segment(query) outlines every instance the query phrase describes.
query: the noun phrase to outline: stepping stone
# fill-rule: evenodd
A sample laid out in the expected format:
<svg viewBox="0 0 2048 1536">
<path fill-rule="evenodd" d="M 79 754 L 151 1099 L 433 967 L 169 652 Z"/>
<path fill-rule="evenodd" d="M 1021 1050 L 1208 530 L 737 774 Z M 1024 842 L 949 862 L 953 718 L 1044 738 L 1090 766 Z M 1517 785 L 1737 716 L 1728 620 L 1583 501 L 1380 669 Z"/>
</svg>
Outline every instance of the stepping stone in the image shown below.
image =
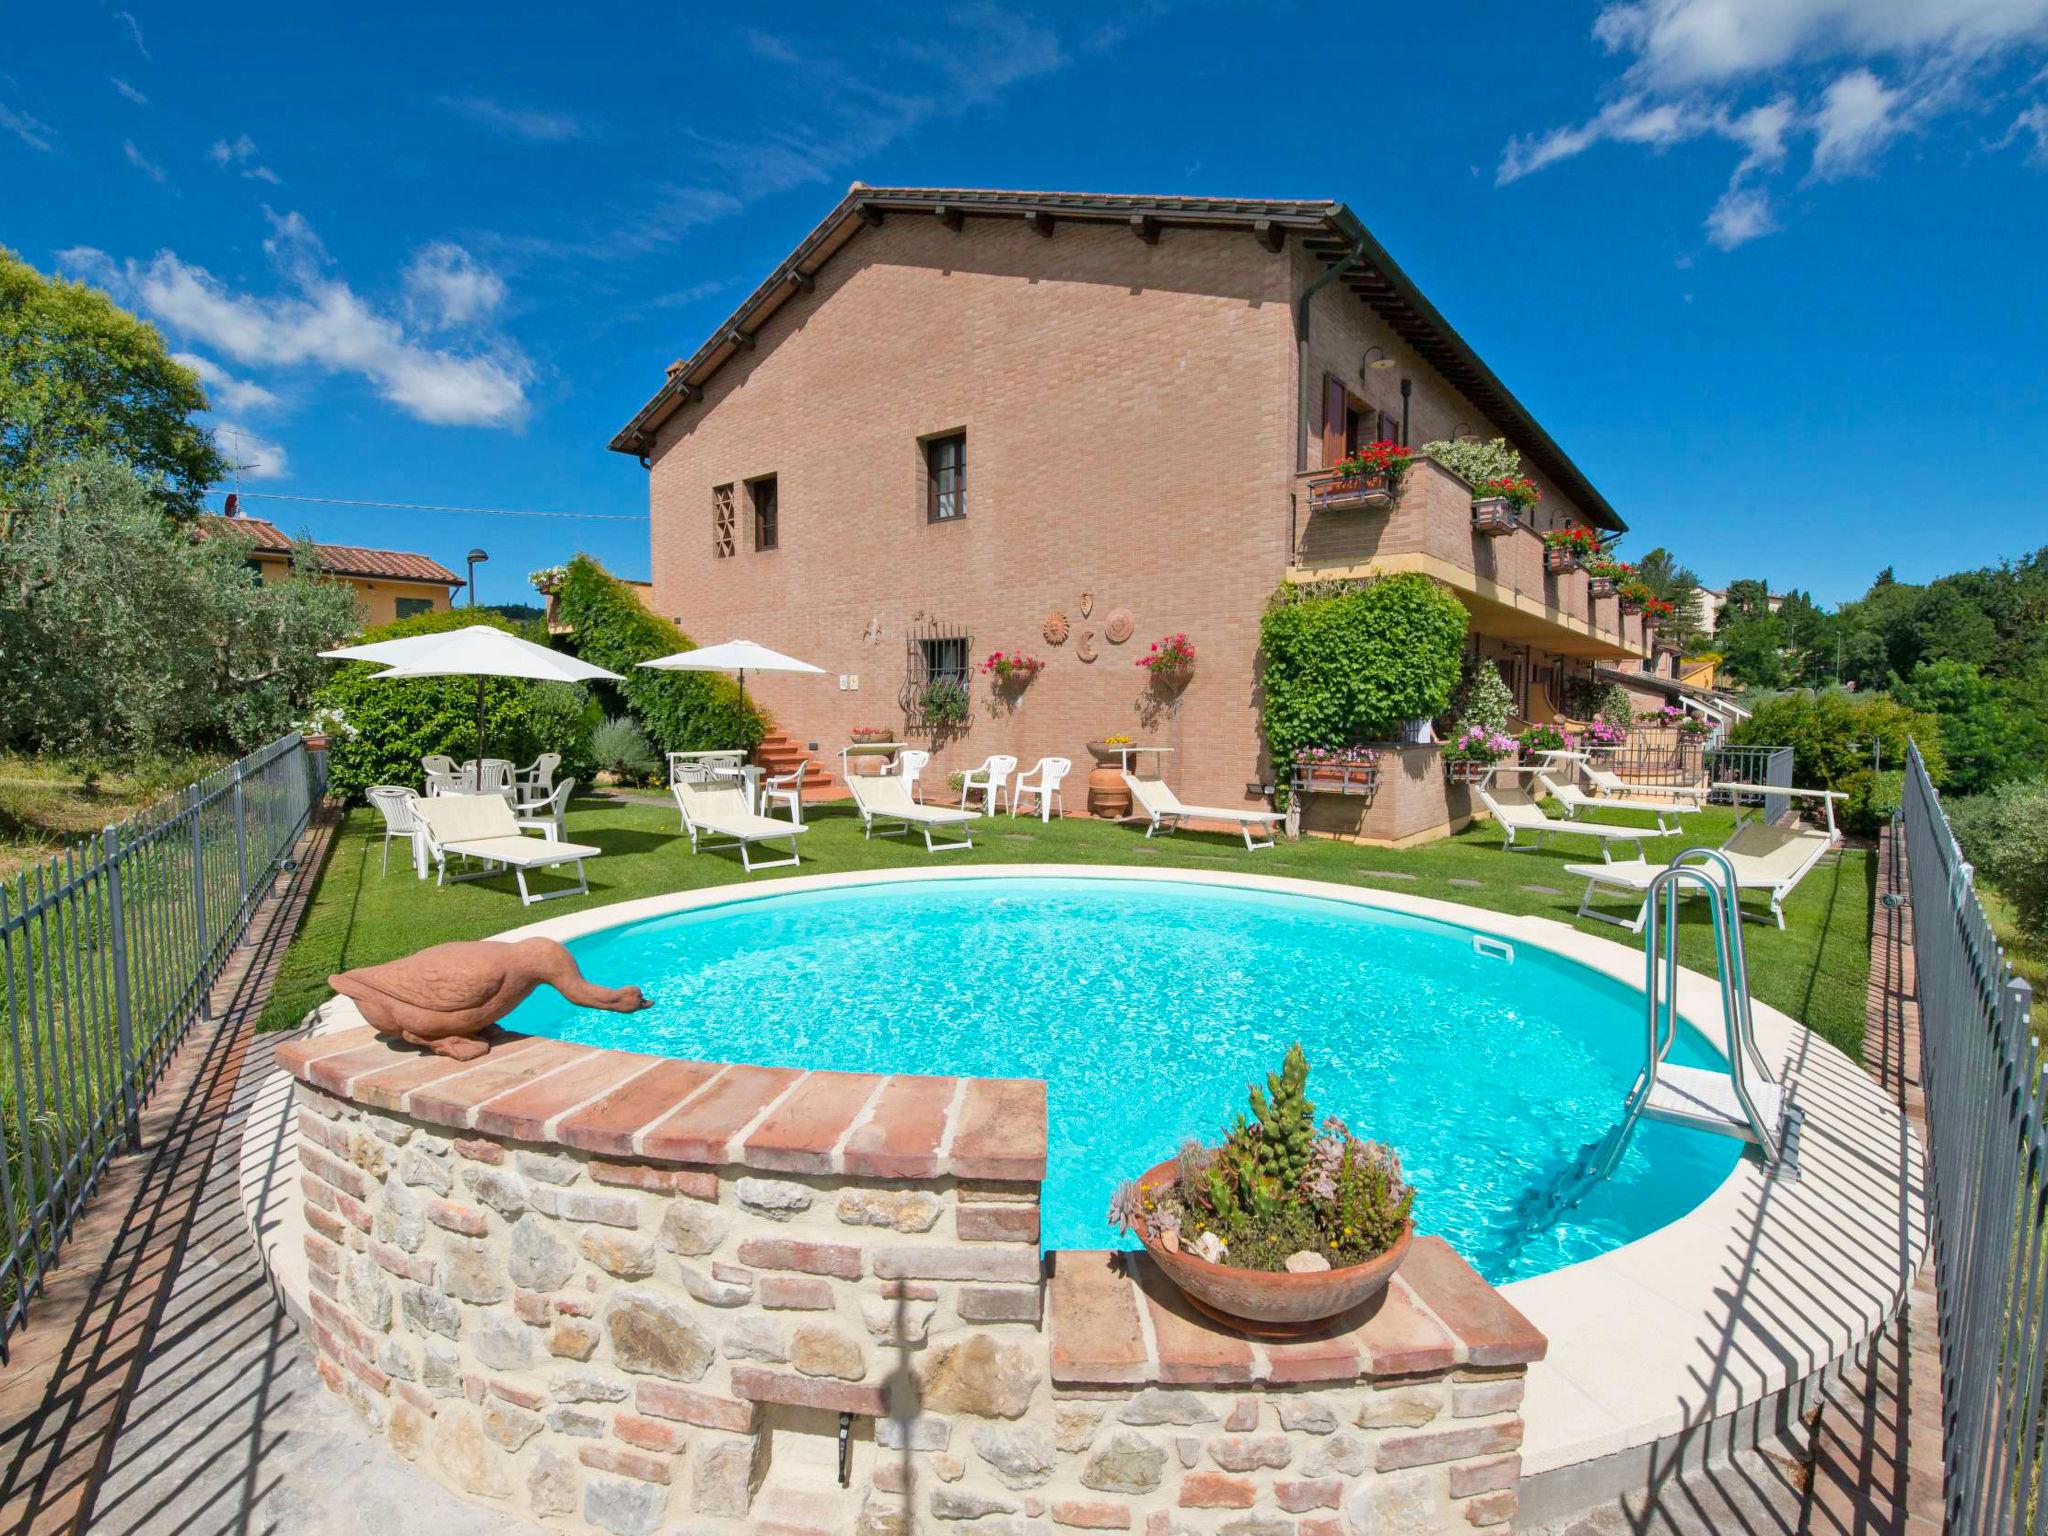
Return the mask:
<svg viewBox="0 0 2048 1536">
<path fill-rule="evenodd" d="M 1447 880 L 1447 884 L 1456 887 L 1468 889 L 1483 889 L 1485 883 L 1477 880 L 1453 877 Z"/>
<path fill-rule="evenodd" d="M 1391 870 L 1361 869 L 1357 873 L 1364 878 L 1412 882 L 1416 881 L 1419 877 L 1412 873 Z"/>
<path fill-rule="evenodd" d="M 1560 889 L 1540 884 L 1522 884 L 1517 888 L 1522 892 L 1541 895 L 1560 896 L 1566 893 Z"/>
</svg>

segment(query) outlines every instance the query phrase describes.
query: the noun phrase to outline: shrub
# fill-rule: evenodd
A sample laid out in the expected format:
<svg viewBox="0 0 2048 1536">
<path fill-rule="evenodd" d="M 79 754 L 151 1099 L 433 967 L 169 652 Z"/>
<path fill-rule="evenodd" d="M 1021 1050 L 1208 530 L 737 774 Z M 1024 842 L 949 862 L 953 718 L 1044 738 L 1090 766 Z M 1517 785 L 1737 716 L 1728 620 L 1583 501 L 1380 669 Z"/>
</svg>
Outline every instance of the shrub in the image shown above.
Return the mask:
<svg viewBox="0 0 2048 1536">
<path fill-rule="evenodd" d="M 383 681 L 382 668 L 366 663 L 340 663 L 316 696 L 316 709 L 339 713 L 339 723 L 330 726 L 329 779 L 334 792 L 352 797 L 375 784 L 418 785 L 421 781 L 420 758 L 438 753 L 461 759 L 476 755 L 476 679 L 464 677 Z M 582 685 L 492 677 L 486 683 L 486 744 L 489 755 L 525 763 L 545 750 L 563 754 L 562 775 L 587 779 L 592 767 L 588 744 L 597 706 Z M 542 637 L 491 614 L 461 610 L 420 615 L 366 631 L 361 640 L 371 642 L 449 631 L 473 623 L 494 625 L 537 641 Z"/>
<path fill-rule="evenodd" d="M 1908 708 L 1885 695 L 1858 695 L 1839 690 L 1789 692 L 1759 701 L 1749 719 L 1739 722 L 1729 734 L 1732 745 L 1790 746 L 1794 753 L 1793 781 L 1796 787 L 1837 789 L 1853 774 L 1873 766 L 1873 746 L 1880 748 L 1883 762 L 1904 764 L 1908 740 L 1917 744 L 1935 782 L 1944 782 L 1945 766 L 1939 719 Z"/>
<path fill-rule="evenodd" d="M 1844 823 L 1849 831 L 1874 838 L 1898 810 L 1902 801 L 1905 777 L 1904 770 L 1886 770 L 1882 772 L 1865 769 L 1849 776 L 1841 787 L 1848 797 L 1844 810 Z"/>
<path fill-rule="evenodd" d="M 2048 939 L 2048 782 L 2007 784 L 1987 793 L 1954 801 L 1945 806 L 1958 842 L 1983 882 L 1994 888 L 2012 904 L 2020 927 L 2031 939 Z"/>
<path fill-rule="evenodd" d="M 654 671 L 638 667 L 638 663 L 695 647 L 695 642 L 674 624 L 650 612 L 632 591 L 588 556 L 579 554 L 566 566 L 557 584 L 557 618 L 570 629 L 569 646 L 580 658 L 620 674 L 622 683 L 594 685 L 610 714 L 631 713 L 660 751 L 752 750 L 766 732 L 765 716 L 742 696 L 735 680 L 722 674 Z"/>
<path fill-rule="evenodd" d="M 1405 721 L 1442 713 L 1458 683 L 1467 616 L 1451 593 L 1420 573 L 1405 574 L 1296 592 L 1285 586 L 1276 592 L 1261 623 L 1262 724 L 1272 761 L 1287 764 L 1303 746 L 1336 746 L 1393 736 Z"/>
<path fill-rule="evenodd" d="M 920 711 L 927 726 L 943 729 L 958 726 L 966 720 L 969 712 L 970 702 L 966 689 L 952 678 L 942 677 L 929 684 L 924 693 Z"/>
<path fill-rule="evenodd" d="M 1438 733 L 1445 736 L 1461 728 L 1492 734 L 1504 733 L 1514 705 L 1513 695 L 1494 660 L 1468 653 L 1462 660 L 1460 681 L 1446 712 L 1445 729 Z"/>
<path fill-rule="evenodd" d="M 615 775 L 622 781 L 642 782 L 655 773 L 660 762 L 646 734 L 633 719 L 621 716 L 604 719 L 591 734 L 589 751 L 597 769 Z"/>
<path fill-rule="evenodd" d="M 1627 690 L 1618 683 L 1575 677 L 1566 680 L 1563 691 L 1563 703 L 1566 714 L 1577 720 L 1597 720 L 1624 730 L 1635 722 L 1634 707 Z"/>
<path fill-rule="evenodd" d="M 1521 468 L 1521 456 L 1504 437 L 1489 441 L 1467 440 L 1438 440 L 1421 445 L 1417 455 L 1433 460 L 1475 487 L 1488 480 L 1518 476 Z"/>
</svg>

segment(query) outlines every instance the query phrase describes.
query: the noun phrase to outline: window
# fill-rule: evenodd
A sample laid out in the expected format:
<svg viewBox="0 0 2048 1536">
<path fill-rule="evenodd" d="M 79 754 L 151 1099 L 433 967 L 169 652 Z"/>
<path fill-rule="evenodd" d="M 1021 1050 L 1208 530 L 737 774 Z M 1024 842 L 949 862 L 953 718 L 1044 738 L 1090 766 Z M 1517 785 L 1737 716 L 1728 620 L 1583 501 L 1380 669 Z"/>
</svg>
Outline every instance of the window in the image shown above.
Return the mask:
<svg viewBox="0 0 2048 1536">
<path fill-rule="evenodd" d="M 732 558 L 736 552 L 736 523 L 734 486 L 730 483 L 713 488 L 714 518 L 714 559 Z"/>
<path fill-rule="evenodd" d="M 754 549 L 758 552 L 772 551 L 778 547 L 778 498 L 776 477 L 771 476 L 747 482 L 747 488 L 752 509 L 754 533 Z"/>
<path fill-rule="evenodd" d="M 431 598 L 399 597 L 395 601 L 395 615 L 397 619 L 403 620 L 435 611 L 433 602 Z"/>
<path fill-rule="evenodd" d="M 947 679 L 966 688 L 969 679 L 968 636 L 924 638 L 920 641 L 927 685 Z"/>
<path fill-rule="evenodd" d="M 927 471 L 927 517 L 930 522 L 958 519 L 965 515 L 965 432 L 927 439 L 925 446 Z"/>
</svg>

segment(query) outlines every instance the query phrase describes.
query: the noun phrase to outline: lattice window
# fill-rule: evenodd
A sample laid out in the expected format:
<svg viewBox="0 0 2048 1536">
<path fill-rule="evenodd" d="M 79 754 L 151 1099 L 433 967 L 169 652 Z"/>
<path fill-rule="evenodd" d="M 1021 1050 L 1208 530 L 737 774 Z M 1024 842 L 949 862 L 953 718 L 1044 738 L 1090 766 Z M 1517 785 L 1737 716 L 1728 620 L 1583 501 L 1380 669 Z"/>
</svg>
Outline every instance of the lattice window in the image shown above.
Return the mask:
<svg viewBox="0 0 2048 1536">
<path fill-rule="evenodd" d="M 718 559 L 732 558 L 736 552 L 736 524 L 735 487 L 730 483 L 713 488 L 714 514 L 714 557 Z"/>
</svg>

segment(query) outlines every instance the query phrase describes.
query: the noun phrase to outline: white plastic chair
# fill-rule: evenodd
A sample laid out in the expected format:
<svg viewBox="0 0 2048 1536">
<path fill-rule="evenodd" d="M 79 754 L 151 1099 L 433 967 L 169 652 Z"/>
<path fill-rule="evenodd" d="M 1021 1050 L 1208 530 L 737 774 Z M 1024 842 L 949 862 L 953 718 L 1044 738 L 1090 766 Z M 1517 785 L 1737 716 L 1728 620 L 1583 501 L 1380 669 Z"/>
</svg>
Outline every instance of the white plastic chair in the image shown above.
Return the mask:
<svg viewBox="0 0 2048 1536">
<path fill-rule="evenodd" d="M 963 775 L 961 790 L 961 806 L 966 809 L 972 796 L 978 791 L 985 796 L 984 814 L 993 816 L 999 808 L 1000 795 L 1017 766 L 1017 761 L 1014 757 L 999 754 L 988 757 L 979 767 Z"/>
<path fill-rule="evenodd" d="M 766 778 L 760 789 L 759 815 L 772 816 L 772 807 L 779 802 L 788 806 L 791 821 L 798 826 L 802 826 L 802 788 L 810 759 L 804 758 L 791 772 Z"/>
<path fill-rule="evenodd" d="M 921 791 L 919 785 L 919 776 L 930 760 L 930 752 L 918 749 L 903 749 L 896 756 L 897 770 L 912 801 L 921 801 Z"/>
<path fill-rule="evenodd" d="M 480 766 L 475 760 L 465 761 L 460 769 L 466 792 L 477 794 L 496 793 L 512 804 L 516 798 L 513 776 L 514 770 L 508 759 L 484 758 Z"/>
<path fill-rule="evenodd" d="M 1013 818 L 1018 812 L 1018 801 L 1025 796 L 1035 796 L 1042 822 L 1049 822 L 1053 803 L 1057 799 L 1063 817 L 1064 806 L 1061 786 L 1064 778 L 1073 769 L 1071 760 L 1059 757 L 1044 757 L 1031 768 L 1017 773 L 1010 790 L 1010 811 Z"/>
<path fill-rule="evenodd" d="M 559 753 L 545 752 L 538 755 L 533 763 L 514 771 L 514 783 L 522 800 L 528 800 L 551 793 L 554 786 L 554 774 L 559 769 L 562 759 Z"/>
<path fill-rule="evenodd" d="M 545 794 L 519 800 L 514 803 L 515 822 L 523 829 L 530 827 L 550 827 L 556 841 L 567 841 L 566 824 L 567 806 L 577 780 L 571 777 L 556 784 Z"/>
<path fill-rule="evenodd" d="M 384 822 L 382 870 L 388 874 L 389 847 L 392 841 L 403 837 L 410 848 L 415 835 L 414 820 L 410 807 L 414 797 L 413 791 L 404 786 L 380 785 L 366 790 L 366 800 L 380 812 Z"/>
<path fill-rule="evenodd" d="M 431 797 L 438 794 L 452 792 L 457 787 L 458 775 L 456 763 L 452 757 L 436 754 L 422 757 L 421 764 L 426 796 Z"/>
</svg>

